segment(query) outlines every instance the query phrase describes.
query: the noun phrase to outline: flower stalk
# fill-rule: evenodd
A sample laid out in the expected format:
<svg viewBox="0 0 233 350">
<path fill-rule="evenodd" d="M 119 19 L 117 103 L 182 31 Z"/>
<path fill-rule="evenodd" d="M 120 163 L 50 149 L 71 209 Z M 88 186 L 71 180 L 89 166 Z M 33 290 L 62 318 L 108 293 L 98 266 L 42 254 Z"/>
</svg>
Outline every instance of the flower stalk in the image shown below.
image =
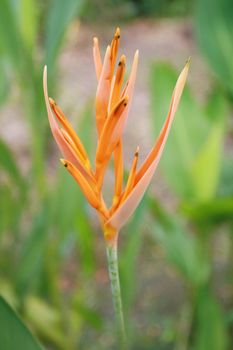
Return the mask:
<svg viewBox="0 0 233 350">
<path fill-rule="evenodd" d="M 118 262 L 117 245 L 116 243 L 112 244 L 106 243 L 107 260 L 108 266 L 109 276 L 111 287 L 112 297 L 115 315 L 117 331 L 119 341 L 120 349 L 125 350 L 127 349 L 127 345 L 125 327 L 123 311 L 121 293 L 119 275 Z"/>
</svg>

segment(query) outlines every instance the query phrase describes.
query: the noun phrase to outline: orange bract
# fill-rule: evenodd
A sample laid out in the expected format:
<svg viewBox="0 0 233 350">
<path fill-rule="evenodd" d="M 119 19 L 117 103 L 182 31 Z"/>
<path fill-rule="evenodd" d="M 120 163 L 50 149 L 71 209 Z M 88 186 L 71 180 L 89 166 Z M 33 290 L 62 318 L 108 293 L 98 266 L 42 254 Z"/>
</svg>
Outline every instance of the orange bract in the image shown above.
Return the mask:
<svg viewBox="0 0 233 350">
<path fill-rule="evenodd" d="M 44 71 L 44 93 L 50 126 L 54 137 L 64 157 L 61 161 L 77 182 L 91 206 L 97 210 L 105 233 L 105 239 L 109 241 L 116 239 L 119 230 L 135 210 L 150 182 L 160 159 L 171 125 L 175 115 L 188 74 L 189 62 L 185 66 L 178 79 L 173 93 L 168 114 L 163 127 L 155 144 L 145 161 L 137 171 L 138 147 L 135 153 L 125 188 L 123 191 L 123 157 L 122 136 L 132 99 L 136 77 L 138 61 L 138 50 L 135 54 L 130 75 L 128 80 L 123 88 L 126 59 L 124 55 L 121 56 L 114 76 L 114 71 L 118 52 L 120 37 L 120 31 L 118 27 L 111 43 L 107 48 L 103 62 L 102 61 L 97 38 L 94 38 L 93 49 L 94 62 L 98 83 L 96 97 L 96 123 L 98 134 L 98 142 L 95 160 L 95 169 L 92 169 L 87 153 L 82 143 L 65 116 L 54 100 L 48 97 L 47 86 L 47 67 Z M 114 195 L 111 208 L 107 208 L 101 192 L 106 169 L 113 154 L 114 156 L 115 178 Z"/>
</svg>

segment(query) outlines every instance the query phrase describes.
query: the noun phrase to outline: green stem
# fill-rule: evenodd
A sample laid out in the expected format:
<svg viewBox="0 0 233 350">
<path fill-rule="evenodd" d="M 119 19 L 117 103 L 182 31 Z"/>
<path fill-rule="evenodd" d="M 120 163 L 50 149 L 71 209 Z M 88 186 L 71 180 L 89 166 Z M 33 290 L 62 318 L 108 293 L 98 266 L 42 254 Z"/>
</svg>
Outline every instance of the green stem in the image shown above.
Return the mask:
<svg viewBox="0 0 233 350">
<path fill-rule="evenodd" d="M 118 267 L 117 246 L 116 242 L 114 245 L 106 245 L 109 276 L 111 285 L 112 297 L 115 314 L 117 328 L 118 336 L 119 336 L 120 348 L 122 350 L 126 350 L 127 348 L 126 340 L 126 336 L 124 320 L 121 295 L 119 275 Z"/>
</svg>

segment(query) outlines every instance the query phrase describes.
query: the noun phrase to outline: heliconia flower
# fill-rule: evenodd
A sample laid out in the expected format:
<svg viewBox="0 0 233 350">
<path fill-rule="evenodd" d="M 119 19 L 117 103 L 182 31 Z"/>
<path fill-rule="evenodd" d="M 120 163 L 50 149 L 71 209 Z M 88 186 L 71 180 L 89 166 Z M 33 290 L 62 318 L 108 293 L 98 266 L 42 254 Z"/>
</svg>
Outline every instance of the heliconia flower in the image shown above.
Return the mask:
<svg viewBox="0 0 233 350">
<path fill-rule="evenodd" d="M 111 43 L 107 48 L 103 61 L 100 52 L 98 39 L 94 37 L 93 50 L 95 69 L 98 83 L 95 106 L 98 141 L 95 159 L 95 167 L 92 168 L 88 155 L 82 143 L 65 116 L 54 100 L 48 97 L 47 84 L 47 66 L 44 70 L 44 94 L 51 131 L 57 143 L 64 158 L 60 160 L 79 185 L 87 200 L 98 212 L 106 241 L 111 244 L 117 240 L 119 230 L 126 222 L 136 209 L 150 183 L 159 162 L 177 109 L 187 77 L 189 66 L 189 61 L 184 67 L 178 79 L 173 92 L 169 109 L 163 126 L 155 143 L 147 157 L 139 168 L 137 167 L 139 148 L 136 149 L 126 185 L 123 190 L 123 154 L 122 135 L 128 117 L 134 89 L 138 63 L 138 50 L 135 54 L 129 78 L 124 85 L 126 59 L 123 54 L 120 58 L 115 71 L 115 66 L 118 52 L 120 37 L 120 30 L 118 27 Z M 112 156 L 114 157 L 115 179 L 114 195 L 111 207 L 107 209 L 102 193 L 102 188 L 107 166 Z"/>
</svg>

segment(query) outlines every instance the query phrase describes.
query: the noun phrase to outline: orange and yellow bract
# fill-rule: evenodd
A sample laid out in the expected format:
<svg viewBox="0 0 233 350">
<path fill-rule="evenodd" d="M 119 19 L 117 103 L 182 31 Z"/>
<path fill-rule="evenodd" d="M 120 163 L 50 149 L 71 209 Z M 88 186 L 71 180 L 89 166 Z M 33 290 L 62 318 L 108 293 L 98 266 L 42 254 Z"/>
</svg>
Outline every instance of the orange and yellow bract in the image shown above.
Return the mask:
<svg viewBox="0 0 233 350">
<path fill-rule="evenodd" d="M 175 115 L 188 74 L 189 62 L 185 65 L 178 79 L 174 89 L 167 117 L 158 138 L 149 154 L 138 170 L 137 165 L 139 149 L 136 150 L 126 185 L 123 187 L 123 154 L 122 137 L 132 100 L 138 64 L 138 51 L 136 51 L 128 81 L 124 84 L 126 57 L 122 54 L 115 69 L 120 39 L 120 31 L 118 27 L 111 43 L 107 48 L 103 61 L 99 49 L 98 39 L 94 37 L 93 50 L 94 62 L 98 84 L 97 88 L 95 108 L 98 139 L 95 160 L 95 167 L 92 168 L 88 155 L 82 143 L 65 116 L 54 100 L 48 97 L 47 84 L 47 66 L 44 70 L 44 93 L 50 126 L 54 137 L 64 157 L 61 161 L 77 182 L 88 201 L 98 212 L 106 240 L 110 243 L 116 241 L 119 230 L 125 223 L 137 207 L 151 180 L 160 159 L 171 125 Z M 115 179 L 114 194 L 111 207 L 107 209 L 102 193 L 102 187 L 107 166 L 112 156 L 114 157 Z"/>
</svg>

